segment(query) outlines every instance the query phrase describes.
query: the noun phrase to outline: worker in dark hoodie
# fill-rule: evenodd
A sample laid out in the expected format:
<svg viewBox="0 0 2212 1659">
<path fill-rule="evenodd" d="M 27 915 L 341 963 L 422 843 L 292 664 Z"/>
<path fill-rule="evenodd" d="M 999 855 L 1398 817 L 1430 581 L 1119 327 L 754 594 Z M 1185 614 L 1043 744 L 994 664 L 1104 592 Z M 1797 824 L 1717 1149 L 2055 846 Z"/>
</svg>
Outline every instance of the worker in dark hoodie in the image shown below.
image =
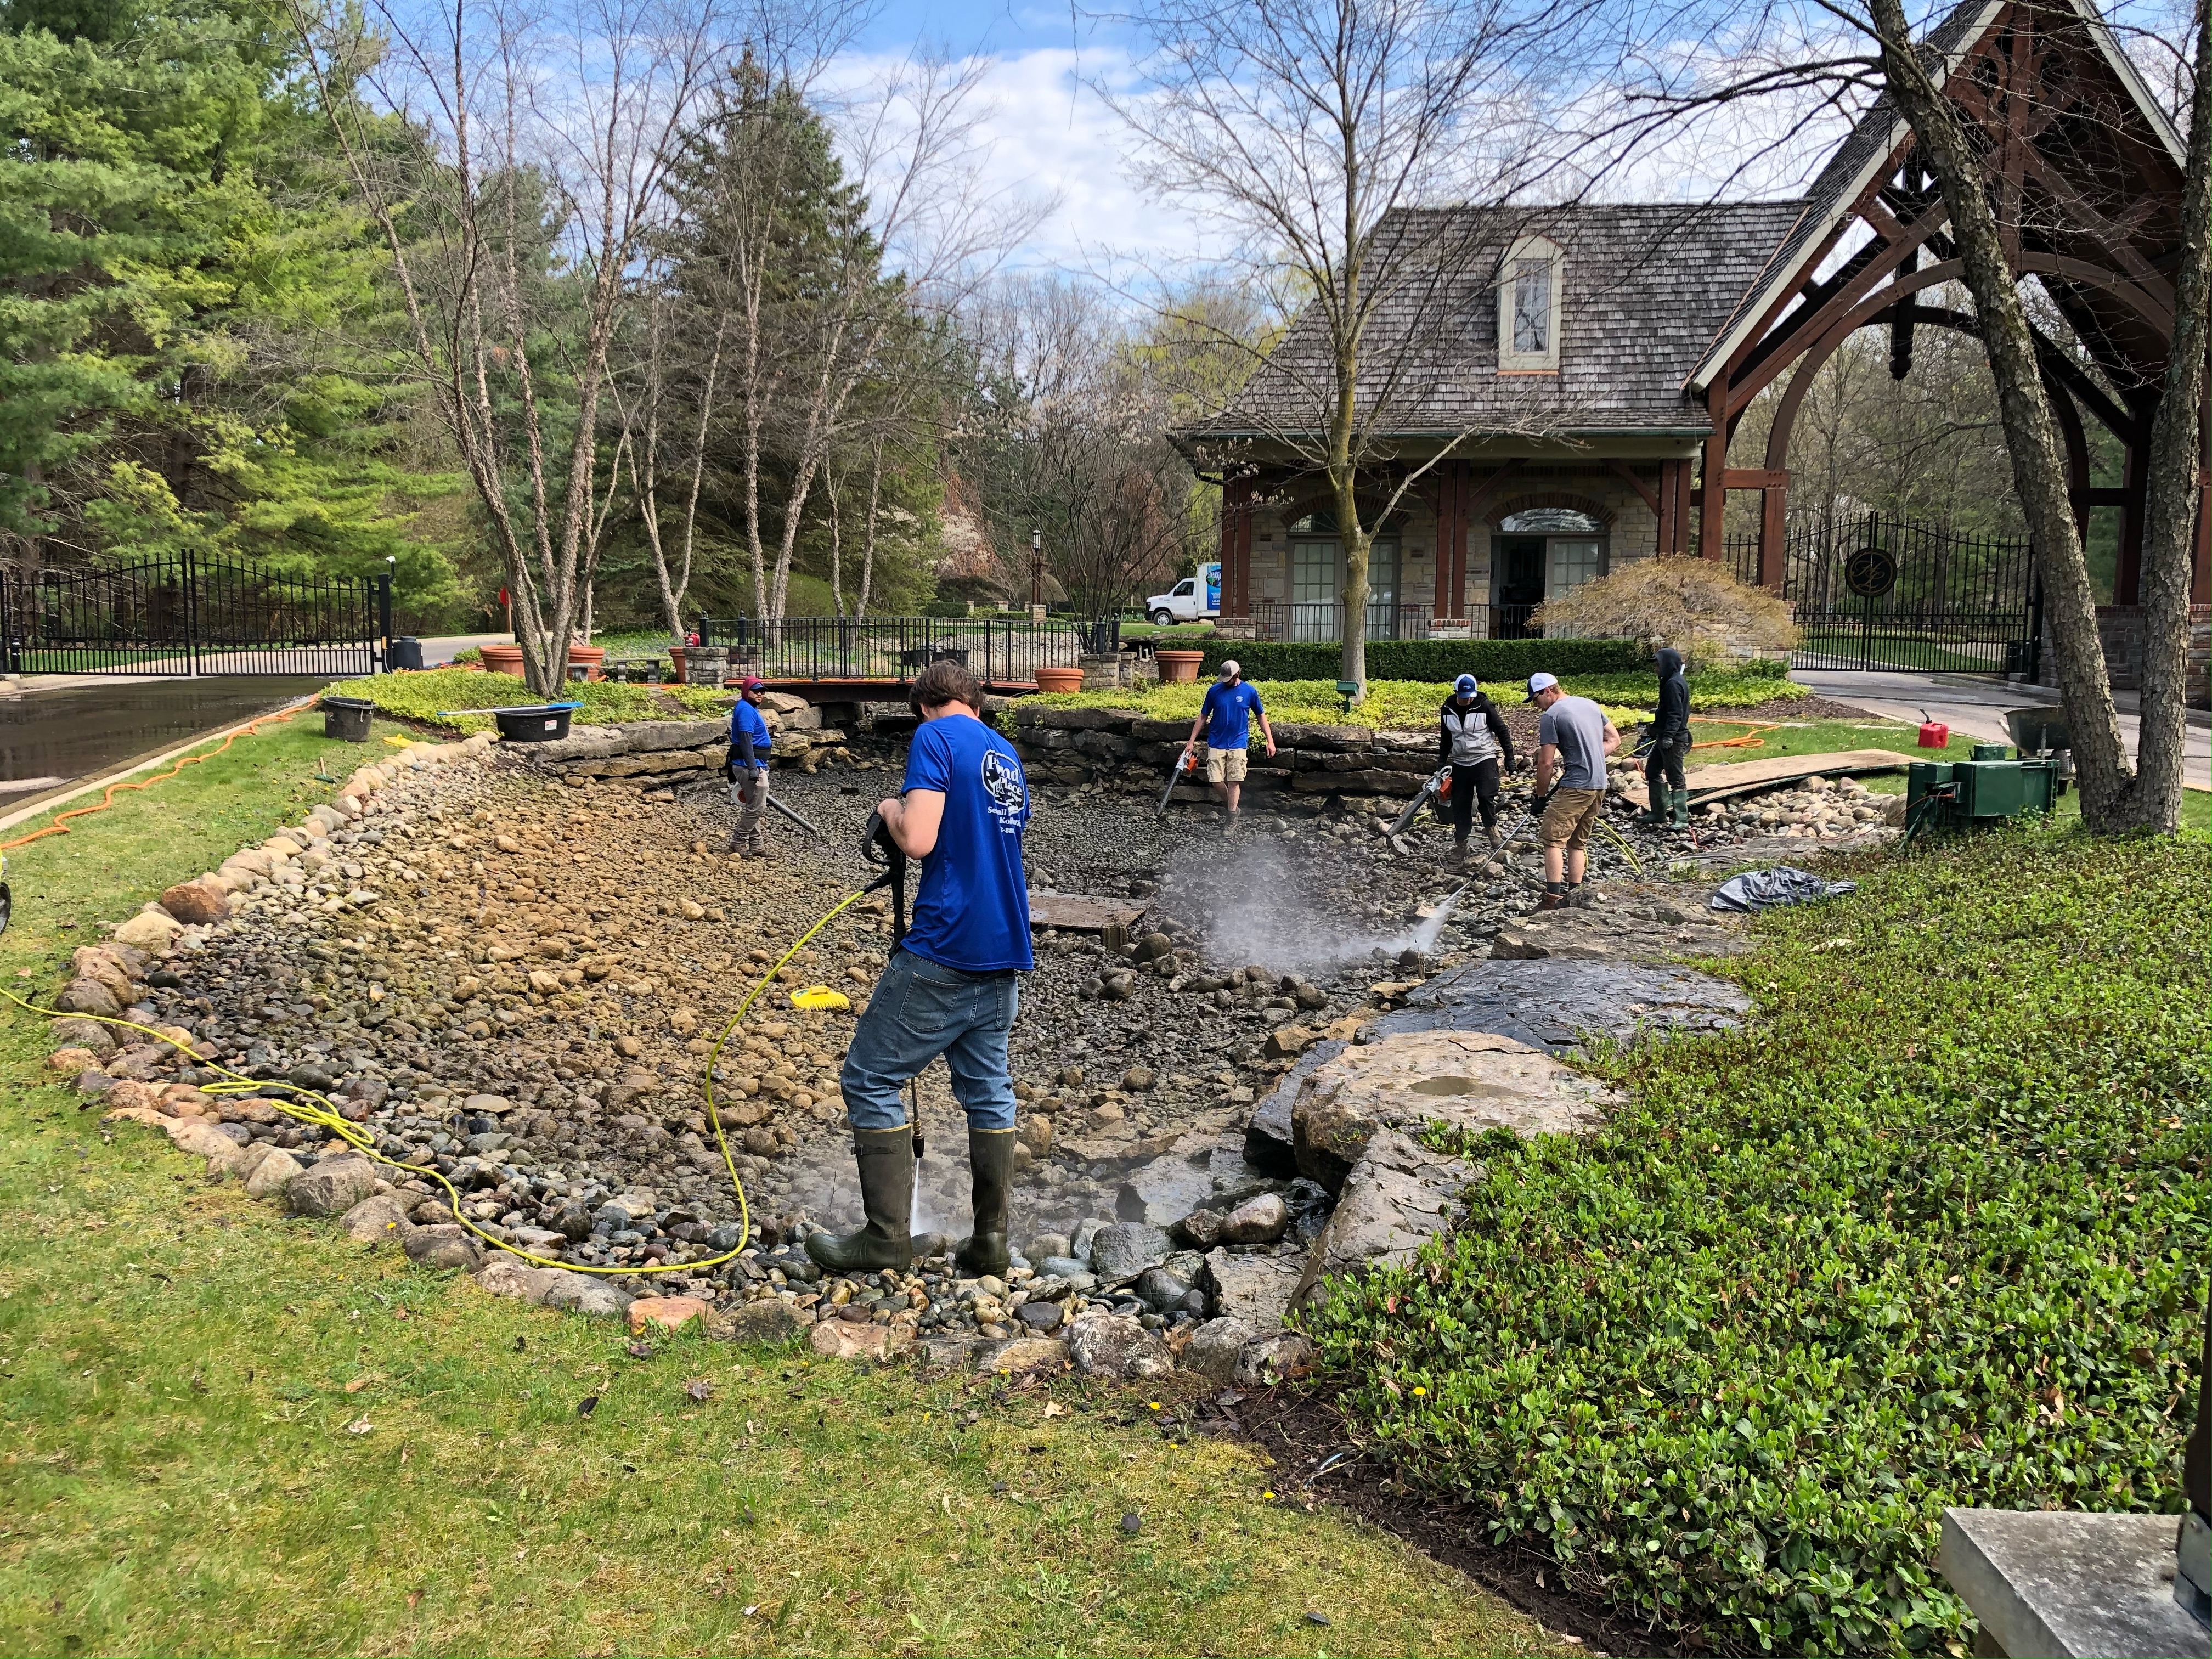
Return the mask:
<svg viewBox="0 0 2212 1659">
<path fill-rule="evenodd" d="M 1689 694 L 1681 653 L 1672 647 L 1661 647 L 1655 655 L 1659 678 L 1657 699 L 1648 740 L 1650 745 L 1646 764 L 1647 811 L 1639 822 L 1651 827 L 1687 827 L 1688 796 L 1685 780 L 1684 757 L 1692 744 L 1689 726 Z"/>
<path fill-rule="evenodd" d="M 1501 716 L 1471 673 L 1462 673 L 1440 708 L 1438 761 L 1451 769 L 1449 809 L 1455 840 L 1455 863 L 1465 864 L 1474 813 L 1478 803 L 1489 844 L 1494 852 L 1501 842 L 1496 821 L 1501 770 L 1510 770 L 1513 762 L 1511 735 Z"/>
</svg>

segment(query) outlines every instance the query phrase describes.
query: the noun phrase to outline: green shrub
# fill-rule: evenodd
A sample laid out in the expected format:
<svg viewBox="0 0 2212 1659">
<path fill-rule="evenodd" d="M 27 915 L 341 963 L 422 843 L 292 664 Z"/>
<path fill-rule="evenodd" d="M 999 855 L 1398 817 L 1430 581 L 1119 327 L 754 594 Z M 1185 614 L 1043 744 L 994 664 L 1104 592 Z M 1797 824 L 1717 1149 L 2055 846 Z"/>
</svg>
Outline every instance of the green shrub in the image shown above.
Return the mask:
<svg viewBox="0 0 2212 1659">
<path fill-rule="evenodd" d="M 1628 1100 L 1588 1138 L 1484 1139 L 1462 1226 L 1416 1263 L 1340 1292 L 1319 1325 L 1323 1357 L 1353 1380 L 1345 1404 L 1362 1434 L 1414 1482 L 1473 1504 L 1493 1532 L 1554 1555 L 1570 1581 L 1639 1618 L 1692 1630 L 1704 1644 L 1791 1653 L 1963 1650 L 1972 1619 L 1935 1566 L 1944 1505 L 2176 1512 L 2206 1291 L 2207 862 L 2205 843 L 2021 830 L 1862 860 L 1856 896 L 1762 918 L 1759 953 L 1721 967 L 1754 992 L 1757 1018 L 1741 1032 L 1650 1042 L 1599 1057 Z"/>
<path fill-rule="evenodd" d="M 1576 638 L 1571 640 L 1370 641 L 1366 647 L 1366 669 L 1371 680 L 1449 682 L 1462 672 L 1473 672 L 1484 681 L 1523 679 L 1540 670 L 1560 676 L 1632 671 L 1647 665 L 1633 641 Z M 1336 681 L 1341 667 L 1341 648 L 1337 643 L 1232 641 L 1212 637 L 1206 641 L 1202 672 L 1210 678 L 1223 659 L 1237 659 L 1249 679 Z"/>
</svg>

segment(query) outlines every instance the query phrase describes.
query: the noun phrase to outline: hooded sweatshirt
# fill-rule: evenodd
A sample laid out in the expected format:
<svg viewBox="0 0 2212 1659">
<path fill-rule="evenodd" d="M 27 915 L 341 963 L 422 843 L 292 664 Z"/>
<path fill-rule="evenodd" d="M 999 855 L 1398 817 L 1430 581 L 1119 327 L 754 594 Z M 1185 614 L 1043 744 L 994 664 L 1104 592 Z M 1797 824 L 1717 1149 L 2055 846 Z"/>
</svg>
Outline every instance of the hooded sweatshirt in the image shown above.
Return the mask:
<svg viewBox="0 0 2212 1659">
<path fill-rule="evenodd" d="M 1441 706 L 1437 757 L 1440 763 L 1470 766 L 1499 757 L 1509 771 L 1512 764 L 1512 738 L 1499 713 L 1484 692 L 1479 690 L 1463 710 L 1454 697 L 1448 697 Z"/>
<path fill-rule="evenodd" d="M 1658 696 L 1653 720 L 1654 740 L 1665 744 L 1688 744 L 1689 696 L 1680 652 L 1668 647 L 1657 651 L 1656 659 L 1659 678 Z"/>
</svg>

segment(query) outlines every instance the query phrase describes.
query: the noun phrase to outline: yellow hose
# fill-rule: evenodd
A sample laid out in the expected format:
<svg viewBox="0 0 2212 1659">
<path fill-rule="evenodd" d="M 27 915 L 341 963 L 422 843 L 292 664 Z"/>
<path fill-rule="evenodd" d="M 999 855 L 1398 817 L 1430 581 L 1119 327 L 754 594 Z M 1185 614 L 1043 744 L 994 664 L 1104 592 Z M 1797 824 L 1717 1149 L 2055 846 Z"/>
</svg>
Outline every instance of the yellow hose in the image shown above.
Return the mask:
<svg viewBox="0 0 2212 1659">
<path fill-rule="evenodd" d="M 1633 870 L 1639 877 L 1642 872 L 1640 861 L 1625 838 L 1621 837 L 1610 822 L 1601 817 L 1598 822 L 1614 840 L 1629 860 Z"/>
<path fill-rule="evenodd" d="M 196 1064 L 222 1073 L 229 1080 L 200 1086 L 209 1095 L 246 1095 L 283 1089 L 300 1100 L 272 1100 L 273 1106 L 301 1123 L 318 1127 L 338 1137 L 376 1163 L 434 1181 L 447 1191 L 454 1220 L 486 1243 L 536 1266 L 609 1276 L 685 1272 L 720 1265 L 735 1258 L 744 1249 L 750 1230 L 747 1200 L 722 1128 L 714 1097 L 714 1070 L 726 1041 L 777 973 L 827 925 L 866 894 L 863 888 L 854 892 L 817 920 L 758 980 L 724 1027 L 706 1059 L 704 1090 L 709 1120 L 739 1206 L 740 1243 L 723 1255 L 686 1263 L 595 1266 L 539 1256 L 495 1237 L 461 1213 L 459 1190 L 437 1169 L 395 1160 L 375 1150 L 369 1133 L 343 1118 L 328 1096 L 289 1083 L 257 1080 L 199 1057 L 185 1044 L 160 1030 L 118 1018 L 77 1014 L 40 1006 L 12 991 L 0 987 L 0 996 L 29 1012 L 48 1018 L 80 1018 L 143 1033 L 191 1055 Z"/>
</svg>

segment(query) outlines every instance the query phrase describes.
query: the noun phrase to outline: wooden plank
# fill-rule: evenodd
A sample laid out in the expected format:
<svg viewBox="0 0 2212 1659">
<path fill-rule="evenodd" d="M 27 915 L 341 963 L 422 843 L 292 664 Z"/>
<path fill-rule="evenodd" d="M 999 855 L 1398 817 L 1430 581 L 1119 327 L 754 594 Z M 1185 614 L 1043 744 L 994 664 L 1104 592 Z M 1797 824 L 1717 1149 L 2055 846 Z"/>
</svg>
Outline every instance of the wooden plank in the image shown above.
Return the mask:
<svg viewBox="0 0 2212 1659">
<path fill-rule="evenodd" d="M 1903 771 L 1916 757 L 1887 750 L 1859 750 L 1690 767 L 1685 775 L 1692 805 L 1762 792 L 1816 776 L 1832 777 L 1874 775 Z M 1647 804 L 1640 771 L 1623 793 L 1639 809 Z M 1930 750 L 1928 758 L 1941 758 L 1941 751 Z"/>
<path fill-rule="evenodd" d="M 1028 896 L 1032 929 L 1049 927 L 1066 931 L 1101 932 L 1109 926 L 1130 927 L 1144 912 L 1145 905 L 1123 899 L 1034 891 Z"/>
</svg>

